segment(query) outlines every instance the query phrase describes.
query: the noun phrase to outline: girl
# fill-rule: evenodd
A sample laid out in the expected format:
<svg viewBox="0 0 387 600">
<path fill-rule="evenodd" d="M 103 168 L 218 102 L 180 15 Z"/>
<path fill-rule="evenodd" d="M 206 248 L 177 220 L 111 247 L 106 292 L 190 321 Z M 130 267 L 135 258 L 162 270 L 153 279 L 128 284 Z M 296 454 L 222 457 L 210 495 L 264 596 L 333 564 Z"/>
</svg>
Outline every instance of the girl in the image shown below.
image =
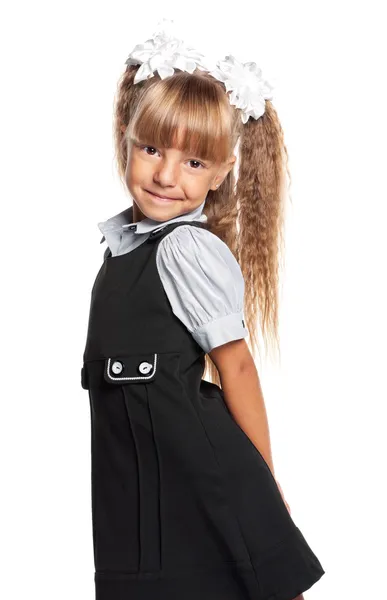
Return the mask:
<svg viewBox="0 0 387 600">
<path fill-rule="evenodd" d="M 257 372 L 245 338 L 251 334 L 253 353 L 256 348 L 255 319 L 259 308 L 263 316 L 263 331 L 277 334 L 277 249 L 282 223 L 283 160 L 286 154 L 281 127 L 269 98 L 270 89 L 254 63 L 242 64 L 229 56 L 210 72 L 202 56 L 162 29 L 151 39 L 133 49 L 118 87 L 115 112 L 115 137 L 119 171 L 133 199 L 133 206 L 98 225 L 108 245 L 92 290 L 87 340 L 83 357 L 82 386 L 89 391 L 92 432 L 92 510 L 96 600 L 259 600 L 293 600 L 322 577 L 324 569 L 293 520 L 274 473 L 266 414 Z M 237 187 L 234 179 L 235 147 L 240 142 L 240 164 Z M 202 378 L 208 371 L 211 381 Z"/>
</svg>

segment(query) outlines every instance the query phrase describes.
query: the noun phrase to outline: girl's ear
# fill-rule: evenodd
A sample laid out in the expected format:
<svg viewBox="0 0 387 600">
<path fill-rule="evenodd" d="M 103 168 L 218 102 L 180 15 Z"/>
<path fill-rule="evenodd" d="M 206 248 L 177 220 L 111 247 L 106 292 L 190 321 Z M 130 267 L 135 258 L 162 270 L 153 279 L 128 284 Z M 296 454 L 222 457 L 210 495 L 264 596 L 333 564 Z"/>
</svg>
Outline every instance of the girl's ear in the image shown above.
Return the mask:
<svg viewBox="0 0 387 600">
<path fill-rule="evenodd" d="M 229 159 L 227 163 L 228 167 L 227 173 L 232 169 L 236 160 L 236 155 L 232 155 L 230 159 Z"/>
<path fill-rule="evenodd" d="M 215 190 L 219 187 L 233 167 L 236 160 L 236 156 L 232 154 L 232 157 L 226 161 L 223 165 L 219 170 L 215 179 L 213 182 L 213 184 L 210 189 Z"/>
</svg>

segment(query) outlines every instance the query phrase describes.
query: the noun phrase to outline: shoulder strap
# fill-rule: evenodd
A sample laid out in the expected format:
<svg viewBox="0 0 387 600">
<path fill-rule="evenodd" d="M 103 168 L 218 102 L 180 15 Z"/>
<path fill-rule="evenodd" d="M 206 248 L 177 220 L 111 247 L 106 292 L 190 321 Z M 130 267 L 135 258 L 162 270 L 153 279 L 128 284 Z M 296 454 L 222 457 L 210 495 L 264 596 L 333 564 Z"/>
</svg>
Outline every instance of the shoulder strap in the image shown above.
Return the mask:
<svg viewBox="0 0 387 600">
<path fill-rule="evenodd" d="M 208 228 L 208 222 L 188 220 L 186 221 L 179 221 L 165 225 L 156 230 L 152 231 L 147 239 L 147 242 L 152 242 L 161 238 L 168 233 L 177 227 L 184 225 L 189 225 L 201 228 Z"/>
<path fill-rule="evenodd" d="M 104 252 L 103 259 L 104 260 L 113 254 L 111 252 L 109 245 L 105 250 Z"/>
</svg>

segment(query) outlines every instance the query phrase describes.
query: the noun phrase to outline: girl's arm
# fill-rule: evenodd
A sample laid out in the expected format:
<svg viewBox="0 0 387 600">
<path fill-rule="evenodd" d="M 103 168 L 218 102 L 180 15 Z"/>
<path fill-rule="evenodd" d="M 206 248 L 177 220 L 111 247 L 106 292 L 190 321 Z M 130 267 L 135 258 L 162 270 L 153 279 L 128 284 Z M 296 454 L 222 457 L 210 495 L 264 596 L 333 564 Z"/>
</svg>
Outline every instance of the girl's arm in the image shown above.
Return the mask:
<svg viewBox="0 0 387 600">
<path fill-rule="evenodd" d="M 240 339 L 218 346 L 208 353 L 211 359 L 218 369 L 226 403 L 233 417 L 262 455 L 269 467 L 275 478 L 271 449 L 269 429 L 266 409 L 258 375 L 253 358 L 246 343 L 245 339 Z"/>
</svg>

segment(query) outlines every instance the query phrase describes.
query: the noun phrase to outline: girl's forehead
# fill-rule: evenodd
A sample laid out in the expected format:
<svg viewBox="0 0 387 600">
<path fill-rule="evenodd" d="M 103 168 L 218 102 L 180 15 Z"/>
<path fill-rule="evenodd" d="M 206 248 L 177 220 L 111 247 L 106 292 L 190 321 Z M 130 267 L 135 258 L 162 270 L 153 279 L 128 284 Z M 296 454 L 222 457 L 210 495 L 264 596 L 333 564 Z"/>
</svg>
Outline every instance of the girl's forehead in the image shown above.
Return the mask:
<svg viewBox="0 0 387 600">
<path fill-rule="evenodd" d="M 133 118 L 129 123 L 127 131 L 128 138 L 136 139 L 141 143 L 154 146 L 160 149 L 165 148 L 173 148 L 211 162 L 221 163 L 227 159 L 232 151 L 232 124 L 229 118 L 229 114 L 210 106 L 206 109 L 205 105 L 199 107 L 194 103 L 188 101 L 184 104 L 179 104 L 179 98 L 173 103 L 168 102 L 164 107 L 161 102 L 156 102 L 157 98 L 152 98 L 150 102 L 143 102 L 134 113 Z"/>
<path fill-rule="evenodd" d="M 144 127 L 143 128 L 140 123 L 135 129 L 131 136 L 135 141 L 146 142 L 154 142 L 156 141 L 164 143 L 166 147 L 173 147 L 177 149 L 183 149 L 188 147 L 190 143 L 195 143 L 199 139 L 201 134 L 199 131 L 195 132 L 189 132 L 186 126 L 178 126 L 171 128 L 162 128 L 155 126 L 154 128 Z"/>
<path fill-rule="evenodd" d="M 149 133 L 144 134 L 140 132 L 129 137 L 134 143 L 147 144 L 151 144 L 156 145 L 160 149 L 171 149 L 184 152 L 190 149 L 190 148 L 196 144 L 190 144 L 186 139 L 177 136 L 170 139 L 160 139 L 160 136 L 152 135 Z"/>
</svg>

